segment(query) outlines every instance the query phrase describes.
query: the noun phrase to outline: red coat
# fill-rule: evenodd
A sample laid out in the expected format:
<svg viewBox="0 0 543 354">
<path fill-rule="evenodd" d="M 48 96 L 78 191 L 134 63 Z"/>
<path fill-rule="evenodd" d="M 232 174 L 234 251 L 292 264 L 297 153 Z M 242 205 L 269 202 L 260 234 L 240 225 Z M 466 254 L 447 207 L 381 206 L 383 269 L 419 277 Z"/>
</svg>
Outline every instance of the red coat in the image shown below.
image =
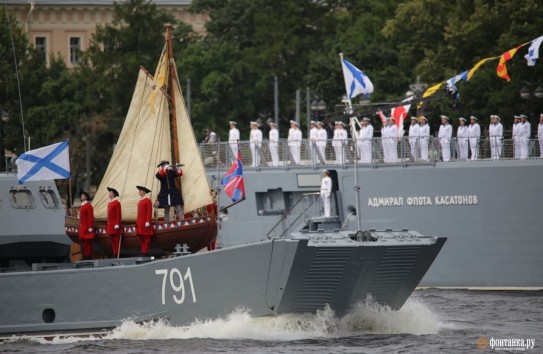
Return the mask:
<svg viewBox="0 0 543 354">
<path fill-rule="evenodd" d="M 139 235 L 153 235 L 154 231 L 152 223 L 152 205 L 151 201 L 147 196 L 138 202 L 138 209 L 136 223 L 136 233 Z M 146 227 L 144 223 L 149 222 L 150 227 Z"/>
<path fill-rule="evenodd" d="M 95 239 L 94 226 L 94 217 L 93 208 L 91 204 L 87 202 L 80 207 L 79 215 L 80 219 L 79 238 L 83 240 L 86 239 Z M 92 232 L 87 231 L 89 228 L 93 228 Z"/>
<path fill-rule="evenodd" d="M 121 205 L 118 200 L 114 199 L 108 203 L 107 214 L 107 219 L 106 230 L 107 234 L 112 235 L 118 235 L 122 234 L 121 219 Z M 119 229 L 114 229 L 114 225 L 119 225 Z"/>
</svg>

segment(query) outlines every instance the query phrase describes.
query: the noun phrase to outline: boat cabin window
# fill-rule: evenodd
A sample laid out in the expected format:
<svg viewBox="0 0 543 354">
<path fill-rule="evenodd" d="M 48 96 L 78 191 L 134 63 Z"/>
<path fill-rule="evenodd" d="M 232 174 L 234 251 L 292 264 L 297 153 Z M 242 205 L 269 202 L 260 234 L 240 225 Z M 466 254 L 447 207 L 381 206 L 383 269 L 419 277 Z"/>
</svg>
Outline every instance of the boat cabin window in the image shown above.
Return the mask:
<svg viewBox="0 0 543 354">
<path fill-rule="evenodd" d="M 45 208 L 52 209 L 58 209 L 59 207 L 59 201 L 54 191 L 50 189 L 46 188 L 40 188 L 39 192 L 40 194 L 40 198 Z"/>
<path fill-rule="evenodd" d="M 26 209 L 33 208 L 34 204 L 31 192 L 28 190 L 18 190 L 14 189 L 9 191 L 9 197 L 11 204 L 15 208 L 22 209 Z"/>
<path fill-rule="evenodd" d="M 281 188 L 277 189 L 272 189 L 265 192 L 256 192 L 257 211 L 259 215 L 272 215 L 283 214 L 286 208 L 285 205 L 285 197 Z"/>
</svg>

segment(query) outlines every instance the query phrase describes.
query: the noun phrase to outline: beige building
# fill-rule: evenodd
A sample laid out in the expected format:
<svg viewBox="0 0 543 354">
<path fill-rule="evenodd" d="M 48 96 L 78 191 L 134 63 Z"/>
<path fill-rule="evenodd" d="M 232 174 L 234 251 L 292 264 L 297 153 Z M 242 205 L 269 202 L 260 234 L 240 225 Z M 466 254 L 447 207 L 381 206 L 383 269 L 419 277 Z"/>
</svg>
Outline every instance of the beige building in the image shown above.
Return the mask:
<svg viewBox="0 0 543 354">
<path fill-rule="evenodd" d="M 89 47 L 92 35 L 95 31 L 97 25 L 103 25 L 112 21 L 113 15 L 113 0 L 3 0 L 7 4 L 8 12 L 13 15 L 22 23 L 30 41 L 38 48 L 42 49 L 46 54 L 47 63 L 52 55 L 59 55 L 64 59 L 68 66 L 76 65 L 79 59 L 78 52 Z M 206 15 L 189 13 L 187 10 L 191 0 L 154 0 L 153 2 L 160 8 L 172 14 L 179 20 L 192 26 L 194 31 L 198 33 L 204 32 L 204 25 L 207 19 Z M 124 0 L 117 0 L 118 4 Z"/>
</svg>

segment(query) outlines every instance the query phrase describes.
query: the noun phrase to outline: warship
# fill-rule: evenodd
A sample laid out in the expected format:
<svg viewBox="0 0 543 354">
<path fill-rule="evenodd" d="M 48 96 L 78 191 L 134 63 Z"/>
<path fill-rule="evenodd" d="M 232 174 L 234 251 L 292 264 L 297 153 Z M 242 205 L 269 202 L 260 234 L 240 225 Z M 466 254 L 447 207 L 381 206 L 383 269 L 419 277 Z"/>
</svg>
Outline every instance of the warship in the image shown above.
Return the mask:
<svg viewBox="0 0 543 354">
<path fill-rule="evenodd" d="M 76 213 L 64 208 L 54 182 L 43 181 L 19 183 L 15 172 L 3 172 L 0 177 L 0 221 L 3 227 L 0 236 L 0 339 L 19 334 L 44 336 L 103 333 L 129 320 L 139 323 L 149 321 L 165 320 L 174 325 L 188 325 L 197 320 L 214 319 L 244 307 L 254 316 L 270 316 L 278 314 L 315 312 L 329 306 L 339 317 L 369 297 L 379 304 L 396 310 L 401 308 L 432 264 L 446 241 L 444 237 L 428 236 L 403 228 L 394 231 L 345 228 L 340 215 L 324 217 L 309 205 L 298 216 L 297 221 L 305 223 L 299 229 L 273 236 L 260 227 L 253 228 L 254 240 L 218 249 L 208 247 L 216 238 L 217 207 L 214 192 L 207 178 L 186 110 L 171 50 L 171 27 L 167 30 L 166 45 L 154 78 L 141 68 L 131 105 L 111 161 L 94 200 L 97 236 L 93 248 L 106 256 L 95 259 L 69 262 L 67 251 L 70 239 L 78 243 Z M 100 221 L 106 214 L 105 187 L 113 185 L 119 189 L 123 205 L 128 205 L 121 224 L 128 240 L 121 239 L 121 250 L 137 248 L 133 233 L 135 184 L 149 185 L 156 194 L 152 165 L 166 153 L 171 153 L 172 161 L 183 161 L 186 166 L 182 181 L 191 187 L 182 188 L 185 208 L 192 216 L 186 223 L 178 214 L 179 220 L 167 221 L 156 215 L 153 224 L 155 234 L 150 245 L 161 251 L 158 258 L 148 256 L 107 258 L 109 245 L 104 246 Z M 140 133 L 145 134 L 153 146 L 133 144 Z M 223 231 L 225 239 L 236 239 L 237 231 L 229 230 L 232 236 Z M 245 203 L 238 203 L 230 208 L 221 208 L 223 214 Z M 210 210 L 207 219 L 200 215 Z M 182 137 L 177 145 L 176 132 Z M 125 163 L 119 169 L 117 163 Z M 208 230 L 205 235 L 199 229 Z M 172 126 L 172 141 L 169 133 Z"/>
<path fill-rule="evenodd" d="M 514 158 L 515 145 L 512 139 L 504 139 L 499 159 L 492 159 L 489 139 L 481 138 L 478 145 L 479 155 L 477 160 L 460 159 L 456 138 L 451 145 L 451 161 L 441 161 L 439 139 L 430 137 L 428 161 L 412 155 L 408 137 L 399 138 L 397 149 L 397 161 L 389 164 L 383 161 L 382 142 L 377 133 L 373 141 L 370 163 L 361 164 L 354 159 L 355 144 L 349 140 L 343 147 L 346 157 L 344 165 L 336 165 L 330 140 L 323 156 L 314 156 L 311 151 L 316 151 L 306 139 L 302 141 L 302 158 L 299 164 L 294 163 L 287 142 L 282 140 L 279 144 L 280 164 L 273 167 L 267 141 L 259 148 L 261 165 L 251 168 L 250 141 L 241 143 L 246 168 L 244 172 L 245 185 L 250 190 L 245 203 L 229 210 L 222 216 L 222 236 L 220 241 L 225 247 L 259 240 L 253 229 L 264 229 L 268 235 L 280 235 L 301 226 L 296 214 L 307 206 L 307 198 L 314 198 L 313 205 L 318 211 L 322 208 L 318 195 L 322 170 L 326 168 L 331 171 L 335 186 L 333 205 L 335 214 L 344 220 L 344 227 L 357 229 L 359 216 L 365 229 L 414 228 L 424 234 L 437 234 L 448 238 L 447 245 L 420 283 L 422 287 L 533 289 L 543 289 L 543 259 L 540 254 L 543 247 L 541 210 L 543 163 L 536 138 L 528 141 L 529 154 L 526 159 Z M 201 143 L 201 150 L 210 179 L 214 179 L 224 171 L 223 164 L 231 159 L 228 143 L 219 143 L 214 149 Z M 359 211 L 355 200 L 358 193 L 360 201 Z M 223 192 L 219 194 L 222 202 L 226 198 Z M 358 171 L 360 183 L 355 183 Z"/>
</svg>

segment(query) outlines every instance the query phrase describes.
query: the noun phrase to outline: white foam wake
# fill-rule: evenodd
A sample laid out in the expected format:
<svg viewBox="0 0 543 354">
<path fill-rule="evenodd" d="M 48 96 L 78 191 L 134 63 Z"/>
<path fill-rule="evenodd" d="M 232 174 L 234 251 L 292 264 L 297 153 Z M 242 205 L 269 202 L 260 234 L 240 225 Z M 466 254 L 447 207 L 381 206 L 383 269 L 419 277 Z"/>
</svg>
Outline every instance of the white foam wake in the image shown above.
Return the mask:
<svg viewBox="0 0 543 354">
<path fill-rule="evenodd" d="M 249 311 L 242 309 L 237 310 L 222 318 L 204 321 L 196 321 L 188 326 L 179 327 L 171 325 L 165 321 L 161 321 L 139 324 L 129 320 L 124 322 L 110 333 L 104 336 L 83 338 L 67 337 L 59 337 L 47 340 L 33 338 L 41 343 L 61 344 L 83 341 L 107 339 L 128 339 L 132 340 L 205 338 L 220 339 L 244 339 L 270 341 L 285 341 L 309 339 L 343 337 L 367 334 L 392 334 L 407 333 L 419 335 L 424 334 L 435 334 L 444 326 L 433 312 L 422 302 L 415 298 L 410 298 L 400 311 L 393 311 L 389 308 L 380 306 L 370 299 L 360 303 L 351 311 L 342 317 L 337 317 L 329 307 L 314 314 L 296 314 L 262 317 L 252 317 Z M 26 337 L 17 337 L 21 339 Z"/>
</svg>

